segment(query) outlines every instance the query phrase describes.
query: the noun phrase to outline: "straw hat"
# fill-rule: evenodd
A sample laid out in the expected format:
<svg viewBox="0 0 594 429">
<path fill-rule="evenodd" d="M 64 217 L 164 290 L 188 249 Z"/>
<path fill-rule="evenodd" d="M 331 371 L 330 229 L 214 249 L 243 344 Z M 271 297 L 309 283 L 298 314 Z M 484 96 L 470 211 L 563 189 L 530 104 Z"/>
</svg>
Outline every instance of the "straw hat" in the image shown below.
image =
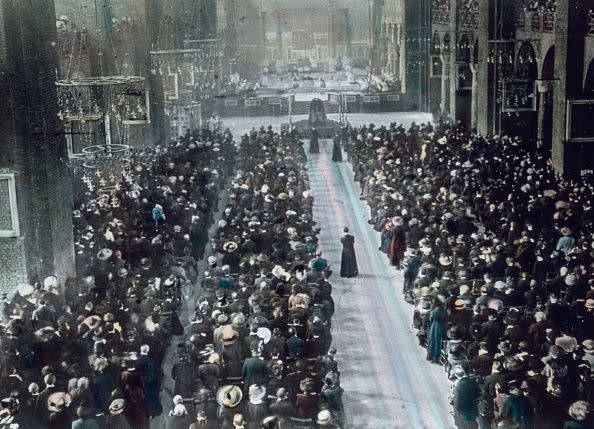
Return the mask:
<svg viewBox="0 0 594 429">
<path fill-rule="evenodd" d="M 330 411 L 326 410 L 323 410 L 318 413 L 317 420 L 317 424 L 320 425 L 328 425 L 332 423 L 332 417 Z"/>
<path fill-rule="evenodd" d="M 583 349 L 585 353 L 590 354 L 594 354 L 594 340 L 590 339 L 587 339 L 582 342 Z"/>
<path fill-rule="evenodd" d="M 46 406 L 49 411 L 53 411 L 58 412 L 71 405 L 72 399 L 70 395 L 64 392 L 55 392 L 50 395 L 47 400 Z"/>
<path fill-rule="evenodd" d="M 238 244 L 232 241 L 228 242 L 223 245 L 223 250 L 224 250 L 229 253 L 231 253 L 235 252 L 238 248 Z"/>
<path fill-rule="evenodd" d="M 308 377 L 300 381 L 300 389 L 304 392 L 309 392 L 313 390 L 315 385 L 314 380 L 310 377 Z"/>
<path fill-rule="evenodd" d="M 105 248 L 100 250 L 99 251 L 97 254 L 97 258 L 102 261 L 106 261 L 113 255 L 113 251 L 111 249 Z"/>
<path fill-rule="evenodd" d="M 254 384 L 249 387 L 249 399 L 251 403 L 256 405 L 261 404 L 262 404 L 264 400 L 266 397 L 266 388 L 263 386 L 259 386 Z"/>
<path fill-rule="evenodd" d="M 392 218 L 392 224 L 395 226 L 402 226 L 404 223 L 403 218 L 399 216 L 396 216 Z"/>
<path fill-rule="evenodd" d="M 111 403 L 109 407 L 110 414 L 115 415 L 121 414 L 124 411 L 125 401 L 124 399 L 114 399 Z"/>
<path fill-rule="evenodd" d="M 454 309 L 457 310 L 462 310 L 466 308 L 466 306 L 465 301 L 461 299 L 457 299 L 454 303 Z"/>
<path fill-rule="evenodd" d="M 264 344 L 268 344 L 271 338 L 272 335 L 271 330 L 265 327 L 259 327 L 257 331 L 256 335 L 263 340 Z"/>
<path fill-rule="evenodd" d="M 232 385 L 225 385 L 220 388 L 217 392 L 216 397 L 217 402 L 221 405 L 226 407 L 233 408 L 237 406 L 241 403 L 243 396 L 242 390 L 238 386 Z"/>
<path fill-rule="evenodd" d="M 237 342 L 239 335 L 237 331 L 231 326 L 227 325 L 223 330 L 221 341 L 223 345 L 231 345 Z"/>
</svg>

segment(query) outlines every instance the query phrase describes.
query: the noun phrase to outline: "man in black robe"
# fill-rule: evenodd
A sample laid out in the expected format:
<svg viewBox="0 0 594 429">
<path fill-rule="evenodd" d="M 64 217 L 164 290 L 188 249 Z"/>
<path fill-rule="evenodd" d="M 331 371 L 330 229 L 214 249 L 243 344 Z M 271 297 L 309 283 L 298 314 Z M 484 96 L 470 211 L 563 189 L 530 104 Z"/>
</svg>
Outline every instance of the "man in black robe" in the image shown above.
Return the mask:
<svg viewBox="0 0 594 429">
<path fill-rule="evenodd" d="M 345 235 L 341 239 L 342 244 L 343 246 L 341 262 L 340 276 L 348 278 L 356 277 L 358 274 L 358 269 L 355 251 L 354 248 L 354 236 L 351 235 L 348 228 L 344 228 Z"/>
<path fill-rule="evenodd" d="M 315 154 L 319 154 L 319 148 L 318 131 L 314 128 L 312 128 L 312 133 L 309 148 L 309 153 Z"/>
</svg>

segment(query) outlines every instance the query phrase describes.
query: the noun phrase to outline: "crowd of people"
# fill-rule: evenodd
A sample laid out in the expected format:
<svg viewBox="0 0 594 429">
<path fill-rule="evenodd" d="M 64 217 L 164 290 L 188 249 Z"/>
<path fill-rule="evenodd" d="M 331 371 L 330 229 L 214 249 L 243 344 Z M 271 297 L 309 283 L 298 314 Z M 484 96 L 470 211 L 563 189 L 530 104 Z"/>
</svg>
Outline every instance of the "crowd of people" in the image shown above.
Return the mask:
<svg viewBox="0 0 594 429">
<path fill-rule="evenodd" d="M 163 413 L 160 395 L 163 377 L 162 363 L 168 343 L 185 333 L 178 314 L 183 301 L 197 281 L 197 261 L 204 253 L 208 240 L 208 230 L 218 206 L 218 196 L 233 166 L 235 147 L 231 134 L 205 130 L 186 134 L 180 141 L 132 153 L 127 170 L 118 172 L 106 167 L 91 171 L 82 167 L 75 172 L 73 220 L 77 277 L 68 279 L 61 285 L 55 276 L 50 276 L 33 285 L 19 284 L 14 296 L 4 296 L 0 391 L 7 402 L 7 415 L 0 422 L 27 428 L 46 428 L 95 427 L 88 423 L 72 423 L 92 419 L 101 413 L 106 424 L 121 427 L 146 428 L 150 419 Z"/>
<path fill-rule="evenodd" d="M 132 152 L 128 169 L 120 176 L 112 170 L 82 171 L 75 179 L 74 228 L 77 276 L 62 284 L 52 275 L 33 285 L 19 284 L 14 296 L 3 295 L 3 321 L 0 342 L 0 385 L 1 403 L 0 428 L 75 428 L 148 429 L 156 418 L 168 429 L 231 428 L 341 427 L 343 417 L 339 371 L 331 348 L 330 321 L 334 310 L 329 279 L 331 271 L 316 245 L 318 229 L 312 219 L 312 206 L 303 147 L 294 137 L 272 133 L 271 127 L 245 135 L 238 150 L 231 134 L 208 130 L 189 132 L 177 142 Z M 164 361 L 168 348 L 175 359 L 170 373 Z M 208 271 L 199 272 L 198 262 L 207 256 Z M 163 394 L 167 376 L 171 378 L 174 389 Z M 223 213 L 217 213 L 221 197 L 228 199 Z M 207 236 L 211 224 L 216 231 L 213 237 Z"/>
<path fill-rule="evenodd" d="M 317 246 L 318 228 L 312 218 L 312 197 L 305 165 L 306 157 L 302 144 L 292 136 L 275 134 L 270 127 L 253 130 L 242 138 L 238 156 L 237 171 L 231 182 L 227 203 L 213 238 L 213 255 L 208 258 L 208 269 L 202 276 L 201 292 L 195 299 L 190 325 L 187 330 L 188 344 L 179 350 L 179 359 L 173 369 L 176 395 L 180 395 L 170 423 L 176 428 L 186 428 L 189 422 L 194 422 L 192 428 L 213 427 L 226 429 L 255 428 L 340 428 L 343 420 L 342 389 L 330 332 L 333 311 L 332 287 L 328 280 L 332 272 Z M 184 403 L 182 399 L 196 393 L 194 400 Z"/>
<path fill-rule="evenodd" d="M 393 265 L 402 271 L 404 299 L 410 303 L 419 344 L 427 349 L 426 359 L 444 367 L 452 381 L 451 398 L 456 425 L 460 428 L 594 428 L 592 409 L 594 386 L 594 235 L 592 209 L 594 182 L 592 174 L 570 180 L 556 177 L 547 154 L 531 149 L 518 137 L 469 135 L 457 124 L 441 121 L 435 124 L 412 125 L 408 130 L 395 124 L 384 127 L 366 126 L 352 130 L 345 147 L 362 190 L 361 199 L 368 201 L 372 216 L 369 222 L 381 233 L 380 247 Z"/>
</svg>

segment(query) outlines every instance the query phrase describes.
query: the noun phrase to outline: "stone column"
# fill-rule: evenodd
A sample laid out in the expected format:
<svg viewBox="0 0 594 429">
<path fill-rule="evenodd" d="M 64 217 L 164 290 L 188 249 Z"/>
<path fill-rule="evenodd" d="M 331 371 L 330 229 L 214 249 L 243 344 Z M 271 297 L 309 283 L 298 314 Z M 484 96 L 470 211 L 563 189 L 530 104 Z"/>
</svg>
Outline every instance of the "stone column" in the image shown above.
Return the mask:
<svg viewBox="0 0 594 429">
<path fill-rule="evenodd" d="M 457 87 L 459 68 L 457 61 L 458 59 L 458 40 L 459 40 L 457 19 L 458 1 L 456 0 L 450 0 L 450 54 L 449 61 L 450 65 L 449 70 L 449 83 L 448 87 L 449 95 L 449 114 L 453 120 L 456 118 Z"/>
<path fill-rule="evenodd" d="M 261 15 L 261 19 L 262 17 L 261 23 L 262 27 L 261 32 L 261 39 L 262 47 L 261 45 L 262 53 L 261 65 L 266 64 L 267 56 L 267 51 L 266 24 L 266 20 L 267 12 L 262 10 Z"/>
<path fill-rule="evenodd" d="M 277 43 L 278 55 L 278 59 L 284 59 L 283 50 L 282 30 L 281 23 L 281 13 L 279 9 L 276 13 L 277 23 Z"/>
<path fill-rule="evenodd" d="M 441 53 L 442 67 L 442 74 L 441 97 L 441 105 L 440 107 L 443 114 L 450 114 L 450 81 L 450 57 L 453 55 L 450 53 L 445 54 Z"/>
<path fill-rule="evenodd" d="M 481 2 L 479 6 L 478 25 L 476 32 L 478 39 L 478 55 L 476 71 L 473 75 L 474 82 L 476 82 L 476 123 L 477 131 L 482 134 L 486 134 L 491 132 L 491 113 L 489 108 L 491 96 L 489 89 L 489 65 L 488 61 L 489 49 L 489 21 L 488 2 Z"/>
<path fill-rule="evenodd" d="M 472 84 L 471 107 L 471 122 L 470 126 L 471 130 L 477 128 L 478 128 L 478 86 L 477 82 L 478 80 L 476 75 L 477 73 L 477 66 L 472 60 L 469 65 L 472 73 Z"/>
<path fill-rule="evenodd" d="M 546 139 L 544 127 L 545 126 L 546 110 L 547 103 L 550 102 L 550 95 L 552 91 L 552 83 L 549 81 L 537 80 L 535 83 L 538 98 L 537 99 L 537 119 L 538 117 L 537 126 L 537 139 L 542 142 Z"/>
<path fill-rule="evenodd" d="M 568 81 L 567 68 L 567 63 L 571 48 L 571 40 L 569 36 L 569 21 L 570 9 L 569 0 L 558 0 L 557 5 L 554 35 L 555 33 L 555 78 L 558 79 L 558 85 L 553 95 L 553 114 L 552 147 L 552 164 L 558 174 L 565 174 L 567 159 L 565 135 L 566 125 L 566 111 L 567 93 L 572 84 Z"/>
</svg>

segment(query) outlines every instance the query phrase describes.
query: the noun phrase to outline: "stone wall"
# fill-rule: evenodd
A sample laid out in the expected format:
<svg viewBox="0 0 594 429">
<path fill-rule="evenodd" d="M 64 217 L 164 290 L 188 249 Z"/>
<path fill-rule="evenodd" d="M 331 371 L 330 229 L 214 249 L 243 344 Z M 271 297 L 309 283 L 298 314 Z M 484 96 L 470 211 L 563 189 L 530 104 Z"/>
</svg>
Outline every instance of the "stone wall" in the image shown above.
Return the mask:
<svg viewBox="0 0 594 429">
<path fill-rule="evenodd" d="M 50 274 L 57 274 L 61 282 L 74 273 L 74 256 L 72 228 L 72 192 L 66 147 L 57 113 L 56 91 L 55 87 L 56 51 L 55 10 L 53 0 L 0 0 L 0 31 L 2 43 L 0 47 L 0 93 L 4 96 L 0 108 L 0 170 L 14 174 L 20 231 L 20 236 L 16 238 L 0 238 L 0 289 L 12 288 L 24 280 L 35 282 Z"/>
</svg>

